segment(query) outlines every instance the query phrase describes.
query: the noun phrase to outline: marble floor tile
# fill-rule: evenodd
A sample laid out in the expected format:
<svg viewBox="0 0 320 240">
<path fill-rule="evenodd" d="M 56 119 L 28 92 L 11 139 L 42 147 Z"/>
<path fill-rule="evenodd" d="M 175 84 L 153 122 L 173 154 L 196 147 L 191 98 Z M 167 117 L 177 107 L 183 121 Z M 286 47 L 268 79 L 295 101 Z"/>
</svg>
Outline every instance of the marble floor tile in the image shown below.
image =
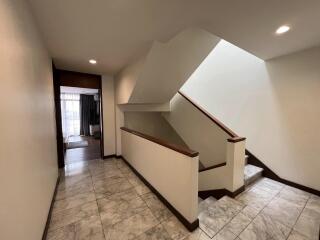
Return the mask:
<svg viewBox="0 0 320 240">
<path fill-rule="evenodd" d="M 225 229 L 223 229 L 211 239 L 215 240 L 232 240 L 236 239 L 237 235 L 236 235 L 230 231 L 224 228 Z"/>
<path fill-rule="evenodd" d="M 199 228 L 193 231 L 194 232 L 189 233 L 189 235 L 185 238 L 182 240 L 211 240 L 211 238 L 204 232 Z"/>
<path fill-rule="evenodd" d="M 100 217 L 98 216 L 91 216 L 91 217 L 83 219 L 75 223 L 70 224 L 66 226 L 53 231 L 50 231 L 47 236 L 47 240 L 76 240 L 74 239 L 81 240 L 105 240 L 102 226 L 100 221 Z"/>
<path fill-rule="evenodd" d="M 288 236 L 291 230 L 292 229 L 274 220 L 270 217 L 262 213 L 260 213 L 239 236 L 241 239 L 246 240 L 261 240 L 268 239 L 279 240 L 283 240 L 287 239 Z"/>
<path fill-rule="evenodd" d="M 134 186 L 143 185 L 143 183 L 136 175 L 130 174 L 126 174 L 128 175 L 125 175 L 129 182 Z"/>
<path fill-rule="evenodd" d="M 249 225 L 252 220 L 253 219 L 251 219 L 242 213 L 240 213 L 234 217 L 224 228 L 227 230 L 228 230 L 237 236 L 238 235 Z"/>
<path fill-rule="evenodd" d="M 122 166 L 124 167 L 119 168 L 122 173 L 125 174 L 130 174 L 130 173 L 134 174 L 130 167 L 126 166 Z"/>
<path fill-rule="evenodd" d="M 82 174 L 71 177 L 67 177 L 59 181 L 58 190 L 64 190 L 68 188 L 77 186 L 81 185 L 85 185 L 92 184 L 92 181 L 91 176 L 88 172 L 88 174 Z"/>
<path fill-rule="evenodd" d="M 218 229 L 213 230 L 213 229 L 210 228 L 201 221 L 199 221 L 199 227 L 204 233 L 205 231 L 205 234 L 211 238 L 217 233 Z"/>
<path fill-rule="evenodd" d="M 186 238 L 190 233 L 174 215 L 167 220 L 161 223 L 169 234 L 170 237 L 174 240 L 181 240 Z"/>
<path fill-rule="evenodd" d="M 57 212 L 52 214 L 51 220 L 49 228 L 49 231 L 54 230 L 79 221 L 86 218 L 93 216 L 97 216 L 99 215 L 96 201 L 86 203 L 80 206 L 73 208 L 60 211 Z"/>
<path fill-rule="evenodd" d="M 52 211 L 55 212 L 59 212 L 59 211 L 68 209 L 76 207 L 88 202 L 91 202 L 96 200 L 94 192 L 92 191 L 93 192 L 89 192 L 77 194 L 71 197 L 66 198 L 61 200 L 55 201 L 54 204 Z"/>
<path fill-rule="evenodd" d="M 305 207 L 308 209 L 318 212 L 320 215 L 320 197 L 315 195 L 311 195 L 311 196 L 308 201 Z"/>
<path fill-rule="evenodd" d="M 286 200 L 281 198 L 275 197 L 261 212 L 269 216 L 273 219 L 291 228 L 293 227 L 299 216 L 302 211 L 302 207 Z"/>
<path fill-rule="evenodd" d="M 199 203 L 198 206 L 198 211 L 199 213 L 206 210 L 209 206 L 213 204 L 217 201 L 216 199 L 212 197 L 209 197 Z"/>
<path fill-rule="evenodd" d="M 93 191 L 93 187 L 92 183 L 88 182 L 81 184 L 76 184 L 70 187 L 60 190 L 58 189 L 55 200 L 61 200 L 66 198 L 71 197 L 75 195 L 88 192 L 92 192 Z"/>
<path fill-rule="evenodd" d="M 122 176 L 110 176 L 112 177 L 102 178 L 104 179 L 93 180 L 93 185 L 95 189 L 99 192 L 100 187 L 101 188 L 105 188 L 103 187 L 108 186 L 125 181 L 126 179 Z"/>
<path fill-rule="evenodd" d="M 104 174 L 112 174 L 112 172 L 116 172 L 120 171 L 119 168 L 116 167 L 116 166 L 100 165 L 102 166 L 98 166 L 92 167 L 90 169 L 90 174 L 93 176 Z"/>
<path fill-rule="evenodd" d="M 248 218 L 253 219 L 259 214 L 260 210 L 250 206 L 247 206 L 243 208 L 241 212 L 243 214 L 248 217 Z"/>
<path fill-rule="evenodd" d="M 288 238 L 288 240 L 308 240 L 310 239 L 305 236 L 299 233 L 294 230 L 290 233 L 290 234 Z"/>
<path fill-rule="evenodd" d="M 138 197 L 140 197 L 139 196 L 133 188 L 117 193 L 107 196 L 103 198 L 103 209 L 105 210 L 109 208 L 117 206 L 119 201 L 121 202 L 124 201 L 130 202 L 129 201 Z M 98 201 L 99 202 L 100 198 Z"/>
<path fill-rule="evenodd" d="M 135 240 L 172 240 L 168 233 L 161 224 L 158 225 L 150 229 L 138 236 Z"/>
<path fill-rule="evenodd" d="M 106 240 L 129 240 L 134 239 L 148 230 L 155 226 L 159 224 L 159 223 L 152 214 L 150 210 L 148 209 L 147 209 L 141 212 L 140 212 L 133 216 L 115 224 L 111 226 L 103 226 Z"/>
<path fill-rule="evenodd" d="M 258 210 L 260 210 L 264 208 L 272 199 L 274 196 L 268 192 L 257 188 L 252 188 L 249 190 L 244 192 L 235 198 L 239 201 Z"/>
<path fill-rule="evenodd" d="M 89 169 L 88 164 L 87 162 L 76 162 L 78 163 L 74 163 L 65 165 L 65 167 L 63 171 L 61 171 L 61 175 L 59 175 L 63 178 L 64 177 L 71 176 L 75 176 L 79 174 L 84 174 L 89 173 Z"/>
<path fill-rule="evenodd" d="M 156 195 L 150 192 L 141 196 L 141 197 L 146 203 L 156 218 L 161 222 L 171 217 L 172 215 L 171 211 L 158 199 Z"/>
<path fill-rule="evenodd" d="M 103 197 L 104 197 L 120 192 L 127 190 L 129 190 L 133 186 L 125 179 L 123 180 L 111 185 L 107 184 L 99 185 L 100 186 L 95 186 L 94 190 L 96 194 L 97 199 Z"/>
<path fill-rule="evenodd" d="M 320 214 L 314 210 L 305 208 L 302 213 L 299 217 L 294 227 L 294 230 L 307 237 L 308 239 L 313 240 L 319 240 L 320 222 Z"/>
<path fill-rule="evenodd" d="M 282 198 L 288 201 L 290 201 L 300 206 L 300 207 L 304 207 L 308 200 L 311 195 L 311 194 L 290 186 L 285 186 L 280 192 L 278 195 L 278 197 Z"/>
<path fill-rule="evenodd" d="M 116 223 L 128 218 L 134 215 L 147 209 L 148 208 L 144 201 L 139 197 L 138 197 L 128 200 L 122 198 L 118 199 L 117 203 L 118 204 L 114 206 L 110 206 L 110 200 L 108 199 L 103 198 L 98 200 L 98 205 L 99 211 L 101 218 L 102 223 L 104 227 L 106 226 L 113 225 Z"/>
<path fill-rule="evenodd" d="M 93 182 L 97 182 L 95 181 L 106 179 L 112 177 L 124 177 L 124 176 L 119 169 L 114 169 L 116 170 L 109 171 L 105 171 L 99 172 L 95 174 L 92 175 L 92 178 Z"/>
<path fill-rule="evenodd" d="M 285 185 L 283 184 L 268 178 L 263 178 L 256 182 L 253 187 L 258 188 L 259 188 L 265 191 L 270 192 L 270 194 L 276 195 L 277 194 L 283 189 Z"/>
<path fill-rule="evenodd" d="M 141 184 L 134 186 L 134 188 L 136 191 L 140 196 L 147 193 L 151 192 L 151 191 L 146 185 L 142 183 L 143 184 Z"/>
</svg>

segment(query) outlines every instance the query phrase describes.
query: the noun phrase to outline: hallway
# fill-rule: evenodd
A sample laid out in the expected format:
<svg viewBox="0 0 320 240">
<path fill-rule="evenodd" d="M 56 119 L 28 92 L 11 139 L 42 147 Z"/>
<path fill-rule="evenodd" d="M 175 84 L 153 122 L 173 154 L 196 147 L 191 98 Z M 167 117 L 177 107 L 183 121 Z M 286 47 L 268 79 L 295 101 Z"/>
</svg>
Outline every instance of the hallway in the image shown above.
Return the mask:
<svg viewBox="0 0 320 240">
<path fill-rule="evenodd" d="M 105 239 L 116 240 L 126 239 L 205 240 L 211 239 L 218 240 L 284 239 L 316 240 L 318 236 L 320 217 L 320 198 L 266 178 L 262 179 L 250 187 L 235 200 L 225 197 L 217 201 L 211 198 L 201 202 L 199 209 L 200 228 L 190 234 L 172 214 L 140 180 L 122 160 L 113 158 L 109 160 L 94 160 L 86 162 L 79 162 L 66 165 L 65 169 L 62 173 L 54 205 L 47 239 L 90 239 L 101 240 Z"/>
</svg>

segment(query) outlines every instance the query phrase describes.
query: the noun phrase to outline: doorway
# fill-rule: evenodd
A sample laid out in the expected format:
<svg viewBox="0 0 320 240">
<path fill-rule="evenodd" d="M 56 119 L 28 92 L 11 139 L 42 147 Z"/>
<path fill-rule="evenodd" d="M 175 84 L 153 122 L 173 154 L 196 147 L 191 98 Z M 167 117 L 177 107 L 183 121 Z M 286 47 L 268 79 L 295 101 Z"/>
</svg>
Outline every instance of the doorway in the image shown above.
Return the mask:
<svg viewBox="0 0 320 240">
<path fill-rule="evenodd" d="M 61 110 L 62 130 L 64 145 L 64 160 L 65 164 L 69 164 L 77 162 L 94 160 L 100 158 L 101 152 L 100 145 L 101 141 L 100 126 L 100 103 L 99 90 L 97 89 L 72 87 L 60 86 L 60 102 Z"/>
<path fill-rule="evenodd" d="M 70 164 L 104 158 L 103 146 L 103 122 L 101 80 L 101 76 L 97 75 L 60 70 L 56 69 L 53 65 L 53 68 L 56 116 L 57 138 L 58 164 L 59 168 L 63 168 L 66 164 Z"/>
</svg>

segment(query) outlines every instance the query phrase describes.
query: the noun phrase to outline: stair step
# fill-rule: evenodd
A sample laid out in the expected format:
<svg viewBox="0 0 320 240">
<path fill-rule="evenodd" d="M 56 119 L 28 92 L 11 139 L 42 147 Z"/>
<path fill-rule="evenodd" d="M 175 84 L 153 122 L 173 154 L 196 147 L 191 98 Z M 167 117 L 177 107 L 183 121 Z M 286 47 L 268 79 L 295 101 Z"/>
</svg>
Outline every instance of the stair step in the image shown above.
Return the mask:
<svg viewBox="0 0 320 240">
<path fill-rule="evenodd" d="M 262 177 L 263 168 L 257 167 L 253 165 L 249 164 L 246 164 L 244 170 L 244 178 L 245 186 L 247 186 L 252 183 L 258 179 Z"/>
</svg>

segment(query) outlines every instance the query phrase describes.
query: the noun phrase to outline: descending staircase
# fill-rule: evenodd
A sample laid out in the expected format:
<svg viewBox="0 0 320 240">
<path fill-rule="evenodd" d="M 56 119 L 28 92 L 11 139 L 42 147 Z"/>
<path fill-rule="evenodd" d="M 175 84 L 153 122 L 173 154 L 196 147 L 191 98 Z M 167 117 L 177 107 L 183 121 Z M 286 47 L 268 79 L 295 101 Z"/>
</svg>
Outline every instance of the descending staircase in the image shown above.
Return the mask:
<svg viewBox="0 0 320 240">
<path fill-rule="evenodd" d="M 250 164 L 248 164 L 248 155 L 246 155 L 245 161 L 244 176 L 244 180 L 245 186 L 247 186 L 253 183 L 258 180 L 258 179 L 262 177 L 263 170 L 264 169 Z"/>
<path fill-rule="evenodd" d="M 203 200 L 204 199 L 198 198 L 198 216 L 201 229 L 211 238 L 219 232 L 233 217 L 239 213 L 244 206 L 241 202 L 227 196 L 222 197 L 218 200 L 211 196 Z M 263 169 L 250 164 L 248 164 L 248 155 L 246 155 L 245 165 L 244 172 L 244 182 L 246 187 L 255 182 L 262 177 Z"/>
</svg>

